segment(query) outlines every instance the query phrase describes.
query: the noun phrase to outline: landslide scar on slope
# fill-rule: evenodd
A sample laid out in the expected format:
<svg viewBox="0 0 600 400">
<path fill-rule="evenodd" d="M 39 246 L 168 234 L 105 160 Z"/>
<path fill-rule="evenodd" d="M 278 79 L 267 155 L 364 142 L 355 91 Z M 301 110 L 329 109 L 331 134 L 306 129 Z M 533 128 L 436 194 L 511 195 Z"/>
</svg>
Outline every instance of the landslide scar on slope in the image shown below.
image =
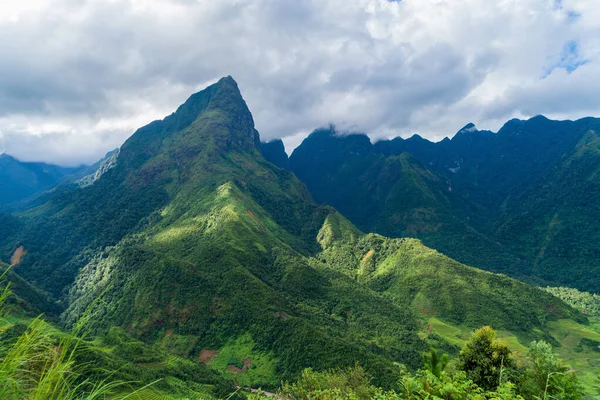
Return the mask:
<svg viewBox="0 0 600 400">
<path fill-rule="evenodd" d="M 24 248 L 23 246 L 19 246 L 14 252 L 11 258 L 11 265 L 17 265 L 21 263 L 23 256 L 27 253 Z"/>
<path fill-rule="evenodd" d="M 366 254 L 362 259 L 361 262 L 362 262 L 366 260 L 373 255 L 374 251 L 375 250 L 369 250 Z"/>
</svg>

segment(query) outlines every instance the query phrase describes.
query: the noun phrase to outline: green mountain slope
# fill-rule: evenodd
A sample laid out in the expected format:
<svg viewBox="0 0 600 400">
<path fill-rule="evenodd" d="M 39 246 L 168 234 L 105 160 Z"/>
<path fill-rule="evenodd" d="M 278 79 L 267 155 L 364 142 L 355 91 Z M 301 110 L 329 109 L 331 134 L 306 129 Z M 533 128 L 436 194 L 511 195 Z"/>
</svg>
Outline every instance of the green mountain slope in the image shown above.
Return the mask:
<svg viewBox="0 0 600 400">
<path fill-rule="evenodd" d="M 43 314 L 50 318 L 57 318 L 60 312 L 60 307 L 57 306 L 48 295 L 26 281 L 17 274 L 5 263 L 0 262 L 0 276 L 4 275 L 2 279 L 11 284 L 12 295 L 4 306 L 8 307 L 14 314 L 30 316 L 35 316 Z M 4 288 L 3 284 L 0 288 Z"/>
<path fill-rule="evenodd" d="M 467 200 L 455 192 L 452 180 L 432 171 L 407 152 L 396 155 L 384 155 L 372 144 L 367 136 L 357 134 L 342 136 L 331 130 L 316 130 L 295 150 L 290 158 L 290 168 L 307 186 L 317 201 L 332 205 L 365 232 L 374 232 L 393 237 L 416 237 L 423 240 L 425 244 L 465 263 L 477 266 L 495 266 L 497 270 L 506 269 L 510 266 L 518 266 L 523 263 L 503 247 L 476 228 L 489 218 L 486 209 Z"/>
<path fill-rule="evenodd" d="M 580 288 L 587 291 L 600 292 L 600 229 L 596 222 L 600 216 L 600 139 L 598 132 L 590 130 L 577 144 L 571 153 L 564 156 L 559 164 L 552 168 L 544 179 L 532 186 L 521 194 L 507 200 L 494 224 L 497 237 L 514 248 L 514 252 L 526 259 L 529 269 L 528 274 L 539 277 L 548 282 Z"/>
<path fill-rule="evenodd" d="M 439 224 L 457 224 L 461 222 L 451 214 L 453 210 L 459 211 L 457 217 L 471 215 L 474 211 L 461 197 L 453 195 L 448 181 L 424 168 L 417 160 L 406 153 L 396 156 L 386 157 L 374 151 L 368 137 L 360 135 L 337 136 L 334 130 L 320 130 L 312 133 L 292 155 L 290 159 L 291 168 L 313 193 L 317 201 L 326 204 L 332 204 L 346 216 L 364 230 L 380 229 L 391 235 L 415 235 L 419 233 L 431 233 L 439 230 Z M 448 222 L 455 218 L 457 222 Z"/>
<path fill-rule="evenodd" d="M 277 386 L 281 379 L 294 379 L 305 366 L 320 369 L 348 366 L 358 361 L 385 387 L 395 386 L 399 372 L 396 361 L 414 368 L 422 365 L 421 353 L 432 344 L 456 352 L 452 337 L 429 331 L 429 319 L 435 318 L 460 330 L 491 323 L 524 340 L 551 337 L 550 322 L 564 320 L 578 327 L 587 322 L 583 316 L 553 296 L 505 277 L 482 272 L 450 260 L 413 240 L 388 239 L 374 235 L 364 235 L 331 207 L 316 205 L 305 186 L 292 173 L 265 161 L 250 113 L 233 79 L 228 77 L 192 96 L 173 115 L 139 129 L 121 148 L 115 165 L 90 186 L 54 192 L 44 204 L 16 215 L 0 217 L 6 222 L 0 241 L 4 259 L 9 259 L 17 248 L 25 252 L 14 272 L 52 294 L 64 308 L 61 319 L 68 327 L 88 311 L 94 332 L 105 333 L 116 327 L 162 351 L 209 365 L 243 385 Z M 424 187 L 416 201 L 463 201 L 446 195 L 438 177 L 420 168 L 412 158 L 403 156 L 385 168 L 405 168 L 416 186 L 437 181 L 440 186 Z"/>
<path fill-rule="evenodd" d="M 509 197 L 521 192 L 541 178 L 560 161 L 562 157 L 571 152 L 588 130 L 597 130 L 600 126 L 600 119 L 586 118 L 575 121 L 552 121 L 540 115 L 527 120 L 514 119 L 509 121 L 496 133 L 478 130 L 473 124 L 469 124 L 460 130 L 454 137 L 435 143 L 419 138 L 384 140 L 375 144 L 376 150 L 386 155 L 400 154 L 406 152 L 412 154 L 431 169 L 447 177 L 452 181 L 454 190 L 476 203 L 494 211 L 498 207 Z"/>
<path fill-rule="evenodd" d="M 597 275 L 600 248 L 596 230 L 592 222 L 597 212 L 597 148 L 595 132 L 600 132 L 600 119 L 586 118 L 576 121 L 551 121 L 541 115 L 526 121 L 511 120 L 497 133 L 477 130 L 473 124 L 467 125 L 452 138 L 434 144 L 418 136 L 381 141 L 372 145 L 365 135 L 340 136 L 326 130 L 316 131 L 299 146 L 290 157 L 291 170 L 307 185 L 316 200 L 334 206 L 362 229 L 394 237 L 418 237 L 426 244 L 461 262 L 497 272 L 505 273 L 538 284 L 567 285 L 594 292 L 600 291 Z"/>
<path fill-rule="evenodd" d="M 453 324 L 472 327 L 489 324 L 524 335 L 530 334 L 550 319 L 559 318 L 575 318 L 583 323 L 584 318 L 564 304 L 554 301 L 553 296 L 545 294 L 541 290 L 502 275 L 486 272 L 463 265 L 425 246 L 417 239 L 391 239 L 375 234 L 365 234 L 350 231 L 350 223 L 338 215 L 331 215 L 327 220 L 319 235 L 323 250 L 317 257 L 378 292 L 384 293 L 401 307 L 415 308 L 422 316 L 441 318 Z M 338 258 L 343 255 L 343 261 Z"/>
</svg>

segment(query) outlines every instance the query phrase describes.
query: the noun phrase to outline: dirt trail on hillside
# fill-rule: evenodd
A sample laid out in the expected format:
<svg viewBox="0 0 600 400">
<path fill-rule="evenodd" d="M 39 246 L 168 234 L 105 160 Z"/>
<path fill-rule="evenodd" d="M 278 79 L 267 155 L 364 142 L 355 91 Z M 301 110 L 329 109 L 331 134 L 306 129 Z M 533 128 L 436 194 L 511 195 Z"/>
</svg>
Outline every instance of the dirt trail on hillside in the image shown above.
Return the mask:
<svg viewBox="0 0 600 400">
<path fill-rule="evenodd" d="M 252 211 L 248 210 L 246 210 L 247 214 L 251 216 L 260 226 L 264 228 L 264 226 L 262 222 L 259 219 Z"/>
</svg>

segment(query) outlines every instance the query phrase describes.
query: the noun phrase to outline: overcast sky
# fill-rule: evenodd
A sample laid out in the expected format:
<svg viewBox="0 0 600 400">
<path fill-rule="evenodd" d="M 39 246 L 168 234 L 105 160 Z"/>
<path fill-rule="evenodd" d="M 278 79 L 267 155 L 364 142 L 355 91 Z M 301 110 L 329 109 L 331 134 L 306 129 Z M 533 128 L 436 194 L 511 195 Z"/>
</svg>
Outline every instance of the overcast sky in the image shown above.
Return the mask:
<svg viewBox="0 0 600 400">
<path fill-rule="evenodd" d="M 574 119 L 589 115 L 600 116 L 600 2 L 596 0 L 402 0 L 107 0 L 0 0 L 0 150 L 24 160 L 39 160 L 67 165 L 92 162 L 119 145 L 138 127 L 169 114 L 192 93 L 228 74 L 236 78 L 263 140 L 283 138 L 289 151 L 314 129 L 334 122 L 342 130 L 367 132 L 372 138 L 419 135 L 435 140 L 450 136 L 470 121 L 481 129 L 497 130 L 507 119 L 542 114 L 553 118 Z"/>
</svg>

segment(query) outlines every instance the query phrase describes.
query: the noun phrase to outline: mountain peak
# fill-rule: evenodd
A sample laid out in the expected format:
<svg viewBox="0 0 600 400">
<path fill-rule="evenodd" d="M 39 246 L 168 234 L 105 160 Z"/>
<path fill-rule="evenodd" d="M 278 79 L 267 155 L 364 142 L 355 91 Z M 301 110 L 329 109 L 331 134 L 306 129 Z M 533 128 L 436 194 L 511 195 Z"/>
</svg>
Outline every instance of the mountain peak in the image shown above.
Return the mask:
<svg viewBox="0 0 600 400">
<path fill-rule="evenodd" d="M 9 163 L 14 163 L 16 164 L 20 162 L 8 153 L 0 153 L 0 162 L 3 162 L 4 164 Z"/>
<path fill-rule="evenodd" d="M 405 140 L 418 141 L 422 141 L 427 140 L 420 136 L 420 135 L 415 133 L 407 139 Z"/>
<path fill-rule="evenodd" d="M 237 83 L 231 75 L 227 75 L 219 79 L 220 80 L 216 83 L 218 84 L 223 83 L 231 83 L 237 86 Z"/>
<path fill-rule="evenodd" d="M 176 124 L 177 128 L 181 129 L 190 124 L 204 111 L 208 109 L 221 108 L 246 114 L 250 113 L 242 96 L 236 81 L 231 76 L 227 76 L 220 79 L 215 83 L 198 92 L 191 95 L 183 104 L 179 106 L 175 112 L 162 121 L 166 121 L 172 117 L 177 116 L 180 123 Z"/>
<path fill-rule="evenodd" d="M 186 159 L 194 158 L 198 153 L 211 147 L 213 151 L 221 152 L 235 149 L 245 151 L 260 151 L 260 141 L 258 132 L 254 129 L 254 121 L 235 81 L 231 76 L 227 76 L 204 89 L 191 95 L 176 111 L 162 120 L 154 121 L 136 131 L 122 146 L 119 158 L 125 160 L 125 164 L 135 168 L 142 165 L 152 157 L 162 152 L 168 151 L 173 154 L 185 155 Z"/>
<path fill-rule="evenodd" d="M 459 130 L 457 134 L 460 133 L 465 133 L 478 131 L 475 125 L 471 122 L 470 122 L 461 129 Z"/>
<path fill-rule="evenodd" d="M 529 121 L 535 121 L 533 120 L 542 121 L 550 121 L 547 117 L 541 114 L 537 114 L 529 119 Z"/>
<path fill-rule="evenodd" d="M 458 131 L 452 139 L 452 140 L 457 139 L 461 139 L 467 137 L 471 137 L 472 134 L 482 132 L 477 129 L 477 128 L 473 123 L 469 123 L 466 125 Z"/>
<path fill-rule="evenodd" d="M 214 131 L 215 138 L 228 148 L 239 147 L 246 149 L 260 149 L 260 141 L 258 133 L 255 129 L 253 118 L 242 96 L 236 81 L 230 75 L 222 78 L 214 84 L 209 86 L 205 89 L 192 95 L 173 115 L 182 114 L 185 120 L 190 120 L 190 125 L 195 123 L 206 124 Z"/>
</svg>

